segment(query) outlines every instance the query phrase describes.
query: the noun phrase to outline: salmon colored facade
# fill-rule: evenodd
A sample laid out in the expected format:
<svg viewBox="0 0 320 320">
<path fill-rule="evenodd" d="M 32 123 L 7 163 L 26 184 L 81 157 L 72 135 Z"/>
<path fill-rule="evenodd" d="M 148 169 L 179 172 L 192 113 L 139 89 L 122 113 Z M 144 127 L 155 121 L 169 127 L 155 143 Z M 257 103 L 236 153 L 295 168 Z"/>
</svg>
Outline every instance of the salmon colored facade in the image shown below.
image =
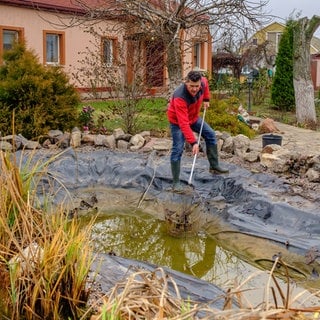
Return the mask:
<svg viewBox="0 0 320 320">
<path fill-rule="evenodd" d="M 314 86 L 316 90 L 320 90 L 320 53 L 319 53 L 311 56 L 311 71 L 312 79 Z"/>
<path fill-rule="evenodd" d="M 109 91 L 109 81 L 112 76 L 118 76 L 119 82 L 130 81 L 140 71 L 148 87 L 157 89 L 165 88 L 168 80 L 167 71 L 165 67 L 165 54 L 161 45 L 155 38 L 152 42 L 140 42 L 123 33 L 124 28 L 119 28 L 120 21 L 105 20 L 93 23 L 78 24 L 75 17 L 84 14 L 84 10 L 69 0 L 41 0 L 35 1 L 11 0 L 0 0 L 0 60 L 4 50 L 9 49 L 13 39 L 24 40 L 28 49 L 32 49 L 44 65 L 57 65 L 62 66 L 69 76 L 72 83 L 82 92 L 91 91 L 93 86 L 97 91 Z M 212 52 L 211 38 L 209 30 L 202 29 L 200 33 L 190 30 L 181 34 L 181 43 L 183 54 L 182 61 L 184 75 L 193 68 L 197 67 L 206 71 L 211 70 Z M 138 71 L 134 69 L 136 65 L 135 60 L 144 63 L 144 67 Z M 149 64 L 153 66 L 157 72 L 150 74 Z M 87 0 L 93 4 L 97 4 L 100 0 Z"/>
</svg>

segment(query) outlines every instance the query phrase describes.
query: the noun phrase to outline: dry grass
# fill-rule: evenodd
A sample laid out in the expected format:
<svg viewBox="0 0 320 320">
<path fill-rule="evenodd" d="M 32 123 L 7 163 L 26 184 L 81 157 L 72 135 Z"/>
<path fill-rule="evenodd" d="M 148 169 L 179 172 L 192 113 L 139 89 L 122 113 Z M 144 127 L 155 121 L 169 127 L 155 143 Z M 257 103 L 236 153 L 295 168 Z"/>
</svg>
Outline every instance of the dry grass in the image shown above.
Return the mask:
<svg viewBox="0 0 320 320">
<path fill-rule="evenodd" d="M 39 202 L 36 197 L 36 189 L 41 176 L 45 174 L 46 165 L 39 162 L 30 167 L 31 161 L 23 168 L 18 166 L 14 156 L 1 152 L 0 157 L 0 265 L 2 288 L 8 288 L 8 291 L 3 291 L 1 311 L 3 318 L 12 319 L 65 319 L 69 317 L 76 319 L 84 313 L 88 294 L 86 287 L 87 276 L 92 259 L 88 239 L 89 232 L 87 228 L 83 228 L 77 220 L 69 221 L 61 209 L 57 209 L 56 213 L 49 214 L 38 206 Z"/>
<path fill-rule="evenodd" d="M 257 306 L 245 305 L 242 298 L 243 288 L 245 284 L 249 279 L 235 288 L 227 292 L 224 297 L 215 297 L 216 299 L 224 299 L 224 309 L 220 310 L 209 307 L 214 300 L 207 304 L 203 304 L 189 300 L 183 300 L 180 295 L 178 287 L 173 278 L 167 275 L 161 267 L 152 272 L 144 270 L 136 270 L 129 275 L 126 281 L 117 284 L 108 295 L 102 297 L 100 301 L 100 311 L 96 315 L 91 317 L 91 320 L 108 319 L 130 319 L 138 320 L 165 319 L 178 320 L 197 319 L 234 320 L 287 319 L 319 319 L 320 315 L 320 306 L 310 307 L 295 307 L 296 301 L 302 296 L 291 297 L 290 283 L 289 278 L 286 292 L 283 292 L 274 273 L 279 263 L 285 265 L 278 257 L 269 273 L 269 279 L 265 286 L 265 299 Z M 319 291 L 313 294 L 309 294 L 309 300 L 316 295 L 319 297 Z M 168 290 L 169 287 L 174 288 L 174 294 Z"/>
<path fill-rule="evenodd" d="M 287 272 L 287 290 L 283 292 L 274 273 L 279 263 L 286 269 L 286 265 L 280 258 L 276 259 L 272 269 L 269 273 L 269 279 L 265 286 L 265 296 L 259 305 L 253 306 L 242 298 L 245 285 L 250 279 L 228 291 L 224 297 L 213 297 L 213 299 L 224 299 L 224 309 L 220 310 L 210 307 L 214 301 L 206 304 L 182 299 L 177 283 L 160 268 L 152 272 L 144 270 L 133 270 L 126 281 L 116 284 L 112 291 L 106 294 L 93 306 L 87 307 L 88 292 L 87 279 L 92 259 L 90 242 L 88 242 L 91 225 L 85 228 L 76 220 L 71 221 L 66 217 L 62 208 L 51 214 L 40 208 L 35 192 L 40 176 L 46 174 L 45 165 L 37 163 L 32 167 L 24 168 L 17 166 L 15 160 L 5 153 L 0 152 L 0 271 L 2 288 L 8 288 L 0 298 L 1 318 L 7 319 L 87 319 L 95 307 L 100 307 L 91 320 L 103 319 L 164 319 L 179 320 L 200 318 L 205 319 L 251 320 L 258 319 L 319 319 L 320 306 L 306 307 L 302 304 L 297 306 L 298 297 L 291 297 L 289 276 Z M 308 297 L 320 296 L 319 291 Z"/>
</svg>

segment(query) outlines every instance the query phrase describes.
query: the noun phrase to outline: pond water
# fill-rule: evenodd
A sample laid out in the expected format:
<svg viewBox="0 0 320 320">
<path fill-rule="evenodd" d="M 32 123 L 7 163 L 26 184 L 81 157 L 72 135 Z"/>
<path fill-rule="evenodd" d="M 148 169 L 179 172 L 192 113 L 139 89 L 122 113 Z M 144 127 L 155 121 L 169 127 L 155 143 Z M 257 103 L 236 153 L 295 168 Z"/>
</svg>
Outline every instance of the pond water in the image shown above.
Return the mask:
<svg viewBox="0 0 320 320">
<path fill-rule="evenodd" d="M 273 263 L 270 258 L 267 264 L 258 264 L 264 259 L 259 259 L 259 252 L 254 255 L 250 252 L 253 247 L 259 247 L 264 253 L 264 257 L 274 252 L 275 248 L 253 237 L 248 238 L 238 234 L 228 233 L 222 233 L 218 231 L 220 227 L 214 224 L 207 223 L 205 228 L 191 232 L 185 232 L 177 236 L 173 236 L 169 229 L 167 222 L 140 210 L 123 209 L 111 212 L 101 212 L 93 228 L 92 237 L 94 247 L 97 252 L 109 253 L 170 268 L 215 284 L 225 290 L 238 287 L 244 302 L 248 305 L 257 305 L 265 300 L 267 284 L 271 281 L 269 274 L 261 269 L 271 270 Z M 297 283 L 290 283 L 290 295 L 292 299 L 299 296 L 297 303 L 299 307 L 302 300 L 306 300 L 308 305 L 320 305 L 318 299 L 312 297 L 309 291 L 304 289 L 306 282 L 301 275 L 299 269 L 292 268 L 291 275 L 296 278 Z M 281 288 L 285 294 L 287 289 L 286 283 L 280 276 L 278 280 Z"/>
</svg>

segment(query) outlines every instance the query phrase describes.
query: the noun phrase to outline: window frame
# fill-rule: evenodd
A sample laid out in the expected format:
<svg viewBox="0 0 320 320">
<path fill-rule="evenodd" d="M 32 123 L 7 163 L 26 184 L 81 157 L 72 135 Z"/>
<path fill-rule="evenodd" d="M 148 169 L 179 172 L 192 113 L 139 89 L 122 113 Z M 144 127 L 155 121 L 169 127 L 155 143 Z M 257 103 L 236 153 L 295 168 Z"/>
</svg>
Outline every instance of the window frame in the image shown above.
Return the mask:
<svg viewBox="0 0 320 320">
<path fill-rule="evenodd" d="M 17 41 L 21 43 L 24 39 L 24 28 L 18 27 L 8 26 L 0 25 L 0 62 L 2 62 L 2 56 L 5 50 L 3 46 L 4 45 L 3 41 L 4 41 L 3 37 L 4 33 L 4 31 L 12 31 L 17 32 L 18 37 Z"/>
<path fill-rule="evenodd" d="M 101 37 L 101 63 L 108 67 L 114 67 L 116 64 L 118 60 L 118 38 L 116 37 L 105 36 Z M 110 58 L 111 61 L 107 61 L 105 53 L 105 45 L 106 41 L 109 41 L 112 45 L 112 50 Z"/>
<path fill-rule="evenodd" d="M 193 68 L 197 68 L 202 69 L 204 64 L 204 42 L 202 41 L 195 41 L 193 42 L 192 51 L 192 64 Z"/>
<path fill-rule="evenodd" d="M 54 65 L 52 66 L 59 65 L 65 65 L 65 32 L 63 31 L 47 30 L 43 30 L 43 63 L 46 65 Z M 53 62 L 47 61 L 47 35 L 57 35 L 58 37 L 58 46 L 59 44 L 58 53 L 58 62 Z"/>
</svg>

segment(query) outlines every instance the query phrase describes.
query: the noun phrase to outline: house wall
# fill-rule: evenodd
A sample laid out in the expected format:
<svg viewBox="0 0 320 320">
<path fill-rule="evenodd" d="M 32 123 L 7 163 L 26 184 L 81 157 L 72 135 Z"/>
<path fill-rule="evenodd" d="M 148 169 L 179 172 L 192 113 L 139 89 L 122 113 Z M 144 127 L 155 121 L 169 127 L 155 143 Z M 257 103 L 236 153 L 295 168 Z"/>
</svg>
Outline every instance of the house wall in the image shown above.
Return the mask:
<svg viewBox="0 0 320 320">
<path fill-rule="evenodd" d="M 79 68 L 83 67 L 83 63 L 79 62 L 87 52 L 88 55 L 88 47 L 97 52 L 102 48 L 98 48 L 100 37 L 98 41 L 88 30 L 92 28 L 101 34 L 102 30 L 110 30 L 113 24 L 111 21 L 105 22 L 100 22 L 91 26 L 84 26 L 84 25 L 65 28 L 61 24 L 70 22 L 66 15 L 49 13 L 32 9 L 1 5 L 0 8 L 0 24 L 2 27 L 15 28 L 19 27 L 23 29 L 24 38 L 28 49 L 32 49 L 39 58 L 39 62 L 44 63 L 44 40 L 43 31 L 51 31 L 64 33 L 65 41 L 65 62 L 63 66 L 64 70 L 69 74 L 71 82 L 76 86 L 83 89 L 85 86 L 79 84 L 72 76 Z M 120 33 L 114 34 L 106 32 L 102 35 L 112 37 L 122 41 L 122 37 Z M 97 46 L 91 44 L 96 42 Z"/>
<path fill-rule="evenodd" d="M 211 76 L 212 68 L 212 38 L 208 29 L 204 26 L 200 26 L 193 29 L 188 29 L 183 33 L 181 42 L 183 54 L 182 60 L 183 68 L 183 76 L 186 76 L 189 71 L 197 67 L 204 71 L 209 73 L 209 76 Z M 195 56 L 194 45 L 197 43 L 201 44 L 201 51 L 200 66 L 196 66 L 194 62 L 194 54 Z"/>
<path fill-rule="evenodd" d="M 312 80 L 315 90 L 319 90 L 320 88 L 320 55 L 316 56 L 317 57 L 312 58 L 311 63 L 311 76 Z"/>
<path fill-rule="evenodd" d="M 275 33 L 282 34 L 285 30 L 285 25 L 275 22 L 256 32 L 243 47 L 242 47 L 240 51 L 242 54 L 247 50 L 254 47 L 254 46 L 263 44 L 268 38 L 267 33 Z M 319 55 L 316 62 L 314 58 L 311 62 L 311 75 L 315 90 L 318 89 L 320 85 L 320 71 L 319 67 L 320 59 Z M 272 56 L 276 57 L 277 51 L 279 43 L 269 43 L 267 49 L 267 53 L 271 58 Z M 315 55 L 319 53 L 319 46 L 317 46 L 317 42 L 318 42 L 317 38 L 313 37 L 311 41 L 310 50 L 310 55 Z M 259 67 L 270 67 L 264 59 L 265 58 L 261 58 Z"/>
<path fill-rule="evenodd" d="M 72 75 L 85 66 L 78 61 L 86 57 L 84 52 L 88 52 L 88 48 L 95 51 L 98 49 L 93 47 L 92 43 L 97 43 L 97 39 L 88 31 L 91 27 L 99 33 L 97 34 L 116 38 L 123 45 L 123 36 L 119 27 L 115 28 L 116 31 L 108 33 L 106 30 L 111 30 L 115 22 L 109 21 L 105 21 L 87 26 L 81 25 L 76 25 L 72 27 L 63 27 L 63 23 L 69 26 L 69 20 L 70 16 L 65 14 L 43 11 L 27 8 L 8 5 L 4 4 L 0 4 L 0 27 L 22 28 L 25 41 L 28 49 L 32 49 L 38 57 L 40 62 L 44 64 L 44 31 L 51 31 L 64 33 L 65 42 L 64 61 L 63 67 L 69 76 L 72 83 L 82 91 L 91 88 L 85 84 L 85 77 L 81 75 L 82 85 Z M 193 68 L 193 47 L 194 41 L 200 41 L 202 46 L 201 55 L 201 69 L 207 71 L 211 71 L 211 60 L 212 55 L 211 48 L 211 39 L 209 31 L 198 27 L 193 30 L 188 30 L 184 35 L 183 41 L 181 42 L 184 50 L 182 59 L 183 61 L 183 77 Z M 130 55 L 127 56 L 125 52 L 122 52 L 120 59 L 122 59 L 121 68 L 112 67 L 110 74 L 119 74 L 124 70 L 128 72 L 130 68 L 130 64 L 127 59 L 131 59 Z M 165 87 L 168 82 L 166 69 L 163 73 Z M 100 78 L 99 86 L 103 82 Z M 126 50 L 125 46 L 122 47 Z"/>
</svg>

